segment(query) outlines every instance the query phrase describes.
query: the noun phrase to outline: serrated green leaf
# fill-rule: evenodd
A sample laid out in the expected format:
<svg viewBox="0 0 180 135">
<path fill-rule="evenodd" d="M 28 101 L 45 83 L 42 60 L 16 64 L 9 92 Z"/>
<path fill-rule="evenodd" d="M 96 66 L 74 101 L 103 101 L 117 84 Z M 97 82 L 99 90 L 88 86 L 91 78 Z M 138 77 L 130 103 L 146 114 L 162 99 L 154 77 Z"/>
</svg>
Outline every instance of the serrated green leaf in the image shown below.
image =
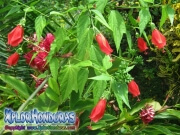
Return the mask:
<svg viewBox="0 0 180 135">
<path fill-rule="evenodd" d="M 126 83 L 118 82 L 117 83 L 114 79 L 112 82 L 112 90 L 113 90 L 117 100 L 121 100 L 130 108 L 131 108 L 129 104 L 128 95 L 128 88 Z M 123 108 L 119 108 L 121 109 Z M 120 110 L 122 111 L 124 110 Z"/>
<path fill-rule="evenodd" d="M 58 71 L 60 64 L 59 60 L 55 57 L 53 58 L 52 58 L 49 64 L 51 73 L 54 79 L 57 80 L 58 72 Z"/>
<path fill-rule="evenodd" d="M 29 97 L 29 93 L 30 89 L 28 86 L 29 85 L 27 85 L 22 81 L 21 81 L 16 78 L 12 76 L 9 76 L 4 74 L 0 74 L 0 79 L 2 80 L 13 88 L 18 91 L 19 95 L 20 95 L 26 99 Z"/>
<path fill-rule="evenodd" d="M 103 59 L 103 66 L 106 70 L 112 67 L 112 63 L 111 58 L 109 55 L 105 55 L 105 57 Z"/>
<path fill-rule="evenodd" d="M 149 126 L 148 127 L 148 128 L 152 128 L 157 130 L 164 134 L 169 135 L 173 135 L 171 131 L 163 126 L 159 125 L 151 125 Z"/>
<path fill-rule="evenodd" d="M 89 109 L 94 107 L 94 104 L 93 99 L 82 99 L 77 102 L 76 103 L 74 106 L 74 108 L 71 108 L 76 112 Z"/>
<path fill-rule="evenodd" d="M 160 29 L 162 27 L 166 20 L 168 16 L 167 11 L 167 7 L 168 6 L 164 5 L 162 7 L 162 13 L 160 21 Z"/>
<path fill-rule="evenodd" d="M 97 10 L 90 10 L 96 15 L 95 18 L 96 19 L 109 29 L 111 30 L 111 28 L 106 21 L 102 14 L 102 13 Z"/>
<path fill-rule="evenodd" d="M 119 50 L 121 41 L 124 33 L 126 33 L 126 28 L 125 23 L 122 16 L 121 15 L 118 11 L 114 11 L 115 10 L 111 11 L 111 12 L 108 19 L 109 20 L 109 24 L 113 32 L 113 36 L 115 43 L 117 51 L 118 52 Z"/>
<path fill-rule="evenodd" d="M 103 73 L 102 75 L 101 73 L 101 75 L 89 78 L 87 79 L 100 80 L 111 80 L 111 76 Z"/>
<path fill-rule="evenodd" d="M 60 95 L 59 84 L 58 86 L 57 80 L 56 80 L 53 78 L 49 78 L 48 81 L 48 86 L 58 95 Z"/>
<path fill-rule="evenodd" d="M 179 110 L 169 109 L 168 108 L 167 112 L 172 115 L 180 119 L 180 111 Z"/>
<path fill-rule="evenodd" d="M 52 100 L 47 96 L 45 92 L 41 94 L 40 94 L 36 100 L 34 105 L 33 108 L 36 108 L 40 111 L 46 111 L 57 112 L 58 108 L 58 106 L 61 102 L 62 101 L 56 102 Z"/>
<path fill-rule="evenodd" d="M 73 90 L 78 91 L 77 78 L 77 76 L 79 69 L 77 66 L 72 65 L 68 65 L 62 68 L 58 79 L 59 79 L 59 83 L 61 84 L 60 87 L 61 92 L 60 90 L 60 92 L 62 95 L 62 100 L 65 101 L 69 96 Z"/>
<path fill-rule="evenodd" d="M 125 71 L 123 72 L 126 73 L 127 73 L 133 69 L 135 65 L 127 67 Z"/>
<path fill-rule="evenodd" d="M 167 13 L 171 23 L 171 27 L 173 25 L 175 12 L 173 8 L 169 5 L 167 7 Z"/>
<path fill-rule="evenodd" d="M 102 65 L 102 61 L 103 57 L 101 53 L 99 53 L 99 51 L 95 46 L 91 45 L 90 52 L 90 59 L 93 63 L 101 66 Z"/>
<path fill-rule="evenodd" d="M 46 20 L 44 16 L 38 16 L 35 20 L 35 28 L 38 41 L 39 42 L 44 28 L 46 25 Z"/>
<path fill-rule="evenodd" d="M 146 2 L 150 3 L 154 3 L 154 0 L 143 0 Z"/>
<path fill-rule="evenodd" d="M 93 95 L 94 103 L 96 104 L 98 102 L 104 91 L 106 89 L 107 83 L 108 82 L 104 81 L 99 80 L 101 81 L 95 81 L 94 85 L 93 86 Z"/>
<path fill-rule="evenodd" d="M 86 54 L 88 57 L 90 47 L 93 41 L 93 30 L 88 28 L 84 31 L 82 32 L 84 32 L 82 36 L 81 34 L 81 37 L 79 41 L 78 48 L 77 46 L 78 51 L 77 55 L 78 59 L 82 60 L 86 59 Z"/>
<path fill-rule="evenodd" d="M 89 60 L 84 60 L 86 61 L 81 61 L 76 64 L 74 65 L 78 67 L 83 67 L 92 66 L 92 62 Z"/>
<path fill-rule="evenodd" d="M 56 52 L 59 52 L 60 48 L 64 45 L 63 44 L 67 37 L 66 30 L 65 32 L 64 28 L 58 28 L 55 33 L 55 39 L 51 45 L 50 51 L 47 58 L 48 62 L 50 62 L 50 61 Z"/>
<path fill-rule="evenodd" d="M 82 36 L 82 34 L 83 36 L 85 31 L 90 25 L 90 19 L 89 14 L 86 10 L 86 12 L 84 12 L 79 16 L 77 24 L 77 37 L 79 41 L 81 40 Z"/>
<path fill-rule="evenodd" d="M 140 20 L 139 24 L 140 34 L 141 35 L 144 30 L 146 27 L 146 26 L 150 20 L 151 16 L 148 9 L 146 8 L 145 8 L 141 9 L 141 11 L 139 13 Z"/>
<path fill-rule="evenodd" d="M 96 9 L 100 11 L 102 13 L 104 13 L 104 9 L 108 1 L 109 0 L 95 0 L 97 1 L 96 4 Z"/>
<path fill-rule="evenodd" d="M 129 49 L 131 50 L 132 48 L 132 38 L 129 30 L 126 30 L 126 35 Z"/>
<path fill-rule="evenodd" d="M 55 90 L 53 90 L 49 87 L 47 88 L 46 88 L 45 92 L 48 97 L 55 102 L 58 103 L 60 102 L 59 96 L 53 91 Z"/>
<path fill-rule="evenodd" d="M 88 78 L 89 70 L 87 68 L 83 68 L 79 70 L 77 77 L 78 82 L 79 96 L 81 97 L 82 94 L 86 83 Z"/>
<path fill-rule="evenodd" d="M 9 11 L 5 17 L 6 17 L 15 13 L 20 10 L 20 6 L 18 5 L 14 6 L 13 6 L 10 11 Z"/>
</svg>

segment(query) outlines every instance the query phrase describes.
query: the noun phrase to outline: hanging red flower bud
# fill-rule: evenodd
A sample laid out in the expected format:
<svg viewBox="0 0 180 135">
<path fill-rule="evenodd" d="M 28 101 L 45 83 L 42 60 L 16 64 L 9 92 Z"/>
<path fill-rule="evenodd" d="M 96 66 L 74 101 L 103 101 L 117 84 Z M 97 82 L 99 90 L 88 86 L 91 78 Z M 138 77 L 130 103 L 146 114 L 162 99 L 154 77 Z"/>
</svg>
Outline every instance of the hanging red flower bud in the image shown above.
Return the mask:
<svg viewBox="0 0 180 135">
<path fill-rule="evenodd" d="M 100 99 L 96 106 L 94 107 L 89 117 L 90 117 L 91 120 L 96 123 L 97 122 L 103 117 L 105 112 L 106 106 L 106 99 Z"/>
<path fill-rule="evenodd" d="M 19 59 L 19 54 L 15 52 L 15 53 L 9 56 L 6 62 L 9 66 L 13 66 L 16 65 Z"/>
<path fill-rule="evenodd" d="M 160 49 L 164 47 L 166 44 L 166 38 L 165 37 L 162 33 L 161 34 L 159 30 L 155 29 L 152 31 L 152 40 L 151 38 L 152 43 Z"/>
<path fill-rule="evenodd" d="M 134 97 L 138 96 L 139 95 L 140 95 L 139 87 L 138 86 L 134 80 L 131 80 L 128 84 L 128 90 L 133 96 Z"/>
<path fill-rule="evenodd" d="M 22 26 L 21 25 L 17 25 L 8 35 L 8 44 L 14 47 L 18 46 L 23 40 L 24 30 Z"/>
<path fill-rule="evenodd" d="M 142 52 L 143 52 L 147 50 L 148 48 L 146 43 L 143 38 L 139 37 L 137 41 L 138 41 L 138 47 L 141 53 Z"/>
<path fill-rule="evenodd" d="M 143 123 L 147 124 L 153 120 L 154 118 L 155 112 L 152 106 L 148 106 L 148 105 L 143 109 L 142 110 L 139 115 L 140 115 L 141 120 L 142 118 Z"/>
<path fill-rule="evenodd" d="M 113 51 L 110 46 L 106 38 L 100 33 L 96 35 L 96 41 L 97 41 L 102 52 L 106 54 L 106 55 L 110 55 Z"/>
</svg>

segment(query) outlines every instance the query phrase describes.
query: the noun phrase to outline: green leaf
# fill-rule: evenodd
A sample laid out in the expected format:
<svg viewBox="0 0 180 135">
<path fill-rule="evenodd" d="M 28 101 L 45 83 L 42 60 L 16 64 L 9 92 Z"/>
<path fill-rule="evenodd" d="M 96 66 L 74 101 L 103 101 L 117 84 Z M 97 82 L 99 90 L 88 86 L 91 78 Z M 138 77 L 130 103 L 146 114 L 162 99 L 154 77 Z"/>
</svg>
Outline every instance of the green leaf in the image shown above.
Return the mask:
<svg viewBox="0 0 180 135">
<path fill-rule="evenodd" d="M 128 95 L 128 88 L 126 83 L 120 82 L 116 82 L 114 79 L 112 82 L 112 90 L 113 90 L 117 100 L 121 100 L 130 108 L 131 108 L 129 104 Z M 121 109 L 123 108 L 119 108 Z M 120 110 L 122 111 L 124 110 Z"/>
<path fill-rule="evenodd" d="M 60 92 L 59 87 L 57 82 L 58 81 L 53 78 L 49 78 L 48 80 L 48 84 L 51 89 L 58 95 L 60 95 Z"/>
<path fill-rule="evenodd" d="M 56 52 L 59 52 L 60 48 L 64 45 L 63 44 L 67 37 L 66 33 L 64 29 L 65 28 L 58 28 L 55 33 L 55 39 L 51 45 L 50 51 L 47 58 L 48 62 L 50 62 L 50 61 Z"/>
<path fill-rule="evenodd" d="M 148 128 L 152 128 L 157 130 L 164 134 L 169 135 L 173 135 L 171 131 L 163 126 L 159 125 L 151 125 L 149 126 L 148 127 Z"/>
<path fill-rule="evenodd" d="M 130 111 L 130 115 L 132 115 L 140 110 L 145 107 L 146 104 L 151 102 L 154 100 L 150 99 L 143 99 L 145 100 L 141 100 L 141 101 L 136 103 L 132 108 Z"/>
<path fill-rule="evenodd" d="M 127 67 L 125 71 L 122 73 L 127 73 L 133 69 L 135 65 Z"/>
<path fill-rule="evenodd" d="M 91 45 L 90 52 L 90 59 L 93 63 L 98 65 L 101 66 L 102 65 L 102 61 L 103 57 L 101 53 L 100 54 L 98 50 L 95 46 Z"/>
<path fill-rule="evenodd" d="M 120 45 L 124 32 L 125 34 L 126 32 L 126 28 L 125 23 L 122 16 L 121 15 L 118 11 L 114 11 L 115 10 L 111 11 L 111 12 L 108 19 L 109 20 L 109 24 L 113 32 L 113 35 L 117 51 L 118 53 Z"/>
<path fill-rule="evenodd" d="M 100 80 L 111 80 L 111 76 L 107 74 L 102 73 L 101 75 L 89 78 L 87 79 Z"/>
<path fill-rule="evenodd" d="M 45 92 L 46 94 L 49 98 L 50 99 L 57 103 L 61 102 L 60 101 L 58 94 L 53 91 L 55 90 L 53 90 L 49 87 L 47 88 L 46 88 Z"/>
<path fill-rule="evenodd" d="M 151 101 L 153 102 L 148 103 L 148 105 L 152 105 L 152 106 L 155 111 L 159 111 L 162 107 L 159 102 L 155 101 Z"/>
<path fill-rule="evenodd" d="M 77 62 L 79 63 L 75 64 L 75 66 L 80 67 L 85 67 L 92 66 L 92 62 L 89 60 L 84 60 L 86 61 Z"/>
<path fill-rule="evenodd" d="M 20 95 L 26 99 L 29 97 L 29 93 L 30 89 L 28 86 L 29 85 L 27 85 L 22 81 L 21 81 L 16 78 L 12 76 L 9 76 L 4 74 L 0 74 L 0 79 L 7 83 L 9 85 L 13 88 L 18 91 L 19 95 Z"/>
<path fill-rule="evenodd" d="M 71 109 L 74 110 L 76 112 L 80 112 L 85 110 L 90 109 L 94 107 L 93 99 L 88 99 L 84 100 L 86 99 L 82 99 L 77 102 L 76 103 L 74 106 L 75 107 Z"/>
<path fill-rule="evenodd" d="M 102 13 L 97 10 L 90 10 L 96 15 L 95 18 L 96 19 L 109 29 L 111 30 L 111 28 L 106 21 L 102 14 Z"/>
<path fill-rule="evenodd" d="M 55 57 L 53 58 L 52 58 L 49 64 L 51 73 L 54 79 L 57 80 L 58 72 L 58 71 L 60 64 L 58 63 L 60 63 L 58 59 Z"/>
<path fill-rule="evenodd" d="M 132 48 L 132 38 L 129 30 L 126 30 L 126 35 L 129 49 L 131 50 Z"/>
<path fill-rule="evenodd" d="M 143 0 L 139 0 L 140 5 L 143 7 L 148 7 L 148 4 Z"/>
<path fill-rule="evenodd" d="M 179 110 L 169 109 L 168 108 L 167 112 L 172 115 L 175 116 L 180 119 L 180 111 Z"/>
<path fill-rule="evenodd" d="M 6 87 L 0 86 L 0 91 L 2 91 L 11 95 L 17 95 L 12 91 L 13 90 Z"/>
<path fill-rule="evenodd" d="M 79 16 L 77 24 L 77 34 L 78 40 L 81 40 L 82 36 L 82 34 L 83 36 L 85 31 L 90 25 L 90 19 L 89 14 L 86 10 L 86 12 L 84 12 Z"/>
<path fill-rule="evenodd" d="M 89 55 L 89 50 L 91 45 L 93 41 L 93 30 L 88 28 L 84 31 L 82 32 L 84 32 L 81 36 L 80 40 L 79 41 L 78 48 L 77 46 L 78 51 L 77 55 L 78 59 L 82 60 L 86 59 L 86 55 L 89 56 L 88 53 Z"/>
<path fill-rule="evenodd" d="M 20 6 L 18 5 L 14 5 L 11 9 L 7 14 L 5 17 L 9 16 L 10 15 L 14 14 L 18 11 L 20 10 Z"/>
<path fill-rule="evenodd" d="M 44 16 L 38 16 L 35 20 L 35 28 L 38 41 L 39 42 L 44 28 L 46 25 L 46 20 Z"/>
<path fill-rule="evenodd" d="M 110 114 L 106 114 L 106 112 L 101 120 L 104 121 L 109 121 L 117 119 L 116 117 Z"/>
<path fill-rule="evenodd" d="M 93 86 L 93 95 L 94 103 L 96 104 L 98 102 L 104 91 L 106 89 L 107 83 L 106 81 L 95 81 L 94 85 Z"/>
<path fill-rule="evenodd" d="M 77 77 L 78 83 L 77 81 L 78 84 L 79 94 L 80 98 L 82 94 L 86 83 L 88 78 L 89 71 L 88 68 L 83 68 L 79 70 Z"/>
<path fill-rule="evenodd" d="M 40 94 L 36 100 L 34 105 L 33 108 L 36 108 L 40 111 L 49 111 L 56 112 L 58 110 L 58 106 L 60 103 L 61 102 L 56 102 L 52 100 L 47 96 L 45 92 L 41 94 Z"/>
<path fill-rule="evenodd" d="M 154 0 L 143 0 L 146 2 L 150 3 L 154 3 Z"/>
<path fill-rule="evenodd" d="M 96 9 L 102 13 L 104 13 L 104 9 L 108 1 L 109 0 L 95 0 L 97 1 L 96 4 Z"/>
<path fill-rule="evenodd" d="M 112 67 L 112 63 L 111 58 L 109 55 L 105 55 L 105 57 L 103 59 L 103 66 L 106 70 Z"/>
<path fill-rule="evenodd" d="M 62 68 L 58 79 L 59 79 L 59 83 L 61 84 L 60 89 L 62 91 L 60 91 L 62 95 L 62 101 L 65 101 L 69 96 L 73 90 L 77 91 L 78 89 L 77 80 L 77 76 L 79 69 L 78 67 L 72 65 L 68 65 Z"/>
<path fill-rule="evenodd" d="M 164 5 L 162 7 L 162 13 L 160 21 L 160 29 L 162 27 L 166 20 L 168 16 L 167 11 L 167 7 L 168 6 Z"/>
<path fill-rule="evenodd" d="M 146 26 L 150 20 L 151 16 L 148 9 L 146 8 L 145 8 L 141 9 L 141 11 L 139 13 L 140 20 L 139 24 L 140 34 L 141 35 L 144 30 L 146 27 Z"/>
<path fill-rule="evenodd" d="M 175 13 L 174 9 L 169 5 L 167 7 L 167 13 L 171 23 L 171 26 L 173 26 L 173 24 Z"/>
<path fill-rule="evenodd" d="M 176 104 L 174 107 L 180 108 L 180 104 Z"/>
</svg>

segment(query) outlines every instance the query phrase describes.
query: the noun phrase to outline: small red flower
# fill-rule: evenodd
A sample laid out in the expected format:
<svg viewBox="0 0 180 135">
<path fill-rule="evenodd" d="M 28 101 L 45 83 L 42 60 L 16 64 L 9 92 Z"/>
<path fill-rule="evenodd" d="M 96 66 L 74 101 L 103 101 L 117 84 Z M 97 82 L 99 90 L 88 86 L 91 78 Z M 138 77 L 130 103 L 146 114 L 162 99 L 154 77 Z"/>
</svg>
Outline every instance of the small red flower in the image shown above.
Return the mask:
<svg viewBox="0 0 180 135">
<path fill-rule="evenodd" d="M 18 46 L 23 40 L 24 30 L 24 29 L 21 25 L 17 25 L 8 35 L 8 44 L 14 47 Z"/>
<path fill-rule="evenodd" d="M 48 51 L 50 51 L 50 46 L 52 42 L 53 42 L 55 38 L 54 37 L 51 33 L 48 33 L 46 36 L 46 38 L 44 40 L 40 45 L 41 49 Z"/>
<path fill-rule="evenodd" d="M 161 34 L 159 30 L 155 29 L 152 31 L 152 40 L 151 38 L 152 43 L 160 49 L 164 47 L 166 44 L 166 38 L 165 37 L 162 33 Z"/>
<path fill-rule="evenodd" d="M 143 52 L 147 50 L 148 48 L 146 43 L 143 38 L 140 37 L 137 39 L 138 43 L 138 47 L 141 53 L 142 52 Z"/>
<path fill-rule="evenodd" d="M 97 41 L 102 52 L 106 54 L 106 55 L 110 55 L 113 51 L 110 46 L 106 38 L 100 33 L 96 35 L 96 41 Z"/>
<path fill-rule="evenodd" d="M 128 90 L 133 96 L 134 97 L 138 96 L 139 95 L 140 95 L 139 87 L 138 86 L 134 80 L 131 80 L 128 84 Z"/>
<path fill-rule="evenodd" d="M 148 106 L 148 105 L 143 109 L 142 110 L 139 115 L 140 115 L 140 117 L 142 120 L 144 124 L 148 124 L 150 122 L 154 119 L 155 112 L 152 106 Z"/>
<path fill-rule="evenodd" d="M 89 117 L 90 117 L 91 120 L 96 123 L 97 122 L 103 117 L 105 112 L 106 106 L 106 99 L 100 99 L 96 106 L 94 107 Z"/>
<path fill-rule="evenodd" d="M 34 59 L 32 59 L 34 51 L 33 49 L 32 51 L 31 51 L 24 55 L 25 60 L 26 58 L 26 63 L 30 65 L 31 67 L 35 68 L 36 67 L 35 64 Z"/>
<path fill-rule="evenodd" d="M 44 71 L 46 68 L 46 56 L 49 54 L 46 52 L 39 52 L 36 57 L 35 56 L 34 62 L 36 66 L 39 71 Z"/>
<path fill-rule="evenodd" d="M 15 53 L 9 56 L 6 62 L 9 66 L 13 66 L 16 65 L 19 59 L 19 55 L 16 51 Z"/>
</svg>

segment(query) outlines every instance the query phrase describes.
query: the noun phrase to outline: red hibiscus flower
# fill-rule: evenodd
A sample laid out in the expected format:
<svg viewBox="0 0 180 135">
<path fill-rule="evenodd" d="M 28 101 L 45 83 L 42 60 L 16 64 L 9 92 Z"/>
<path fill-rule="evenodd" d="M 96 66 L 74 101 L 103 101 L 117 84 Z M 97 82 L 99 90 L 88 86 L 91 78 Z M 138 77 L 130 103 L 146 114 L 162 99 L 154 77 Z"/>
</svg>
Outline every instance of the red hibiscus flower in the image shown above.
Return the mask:
<svg viewBox="0 0 180 135">
<path fill-rule="evenodd" d="M 100 33 L 96 35 L 96 41 L 97 41 L 102 52 L 106 54 L 106 55 L 110 55 L 113 51 L 110 46 L 106 38 Z"/>
<path fill-rule="evenodd" d="M 9 66 L 13 66 L 16 65 L 19 59 L 19 55 L 16 51 L 15 53 L 9 56 L 6 62 Z"/>
<path fill-rule="evenodd" d="M 8 35 L 8 44 L 14 47 L 18 46 L 23 40 L 24 30 L 22 26 L 21 25 L 17 25 Z"/>
</svg>

